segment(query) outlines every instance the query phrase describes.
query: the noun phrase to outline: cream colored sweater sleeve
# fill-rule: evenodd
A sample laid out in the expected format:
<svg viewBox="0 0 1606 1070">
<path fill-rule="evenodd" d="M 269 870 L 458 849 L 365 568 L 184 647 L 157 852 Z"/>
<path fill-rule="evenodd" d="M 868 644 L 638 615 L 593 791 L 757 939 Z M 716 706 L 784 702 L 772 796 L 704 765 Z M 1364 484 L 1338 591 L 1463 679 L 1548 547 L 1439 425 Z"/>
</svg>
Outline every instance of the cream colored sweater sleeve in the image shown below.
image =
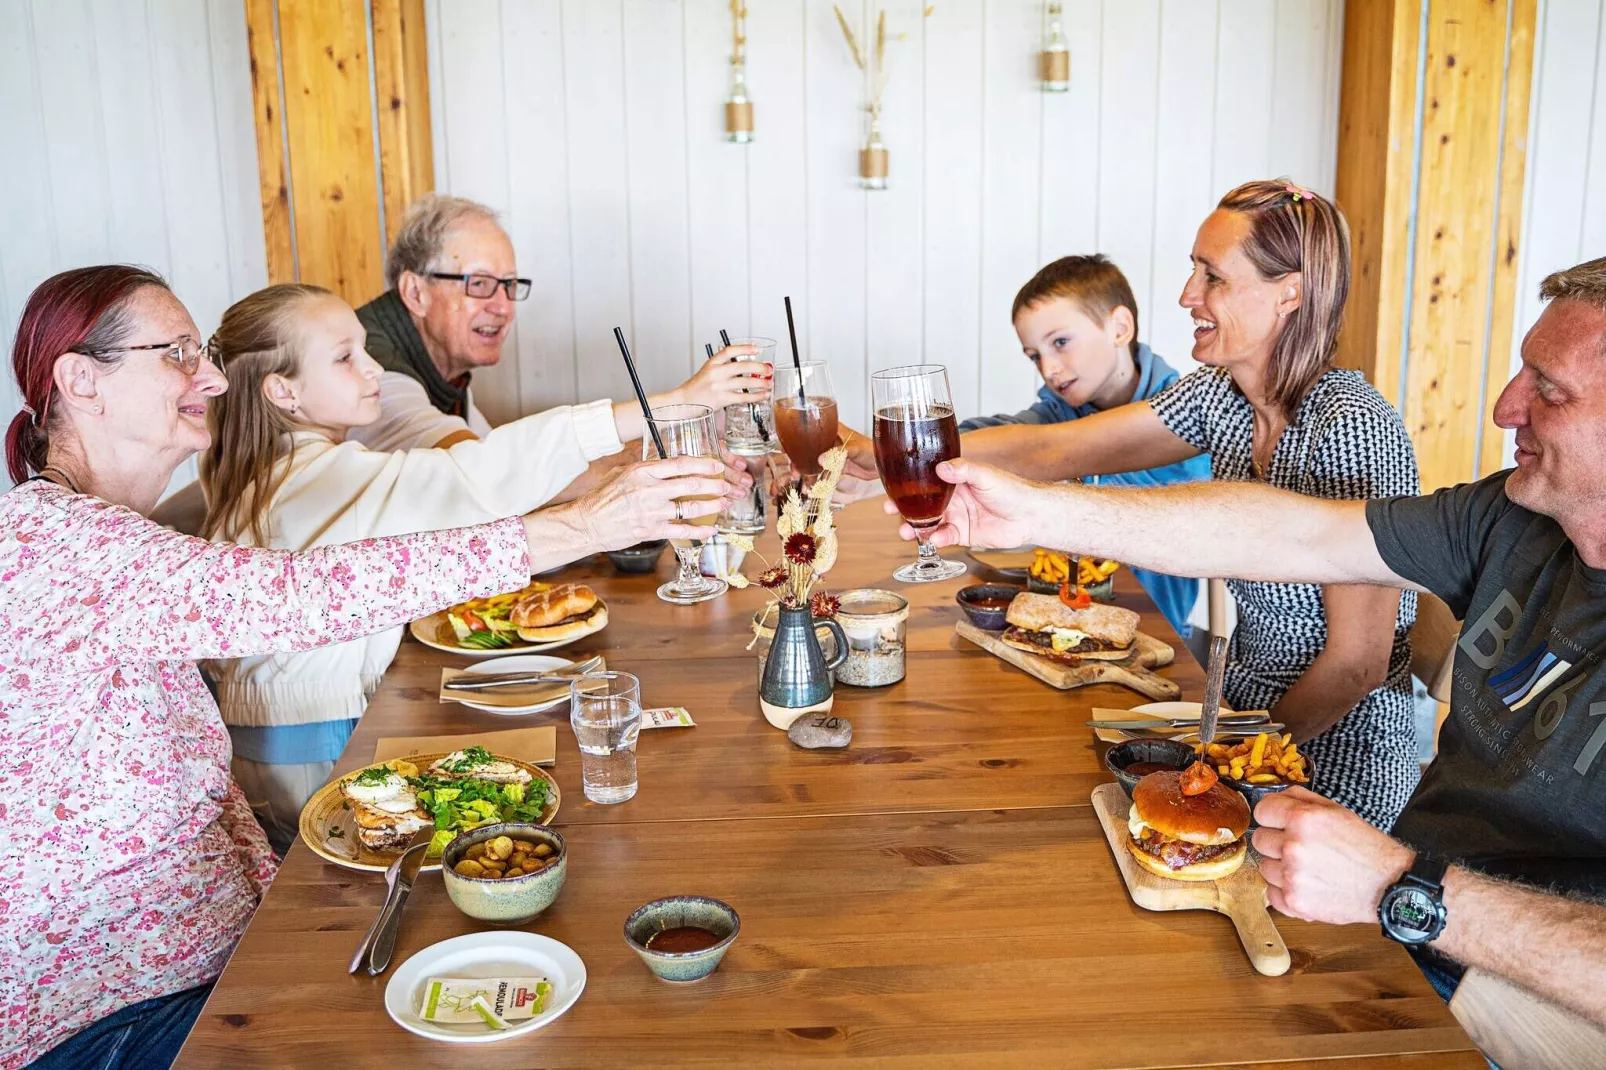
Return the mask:
<svg viewBox="0 0 1606 1070">
<path fill-rule="evenodd" d="M 609 400 L 552 409 L 496 427 L 482 440 L 461 442 L 447 449 L 422 448 L 388 453 L 372 452 L 354 441 L 301 451 L 274 503 L 272 523 L 277 534 L 273 542 L 298 546 L 465 526 L 526 513 L 541 506 L 586 470 L 591 460 L 622 450 Z"/>
</svg>

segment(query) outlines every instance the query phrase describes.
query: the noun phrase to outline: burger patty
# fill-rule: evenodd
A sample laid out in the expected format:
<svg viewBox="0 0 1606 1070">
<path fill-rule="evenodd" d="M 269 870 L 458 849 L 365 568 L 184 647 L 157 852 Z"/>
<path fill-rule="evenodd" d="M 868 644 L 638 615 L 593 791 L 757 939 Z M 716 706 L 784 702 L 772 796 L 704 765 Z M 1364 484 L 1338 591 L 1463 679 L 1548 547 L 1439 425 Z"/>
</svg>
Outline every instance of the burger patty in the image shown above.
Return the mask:
<svg viewBox="0 0 1606 1070">
<path fill-rule="evenodd" d="M 1003 633 L 1004 638 L 1040 647 L 1050 654 L 1073 654 L 1094 651 L 1110 651 L 1125 649 L 1112 642 L 1088 635 L 1075 646 L 1062 651 L 1055 651 L 1052 644 L 1052 633 L 1040 630 L 1027 630 L 1011 624 Z"/>
<path fill-rule="evenodd" d="M 1209 861 L 1236 850 L 1242 839 L 1221 845 L 1203 845 L 1181 840 L 1163 838 L 1146 828 L 1143 838 L 1134 838 L 1134 843 L 1145 853 L 1161 860 L 1168 868 L 1175 870 L 1197 863 Z"/>
</svg>

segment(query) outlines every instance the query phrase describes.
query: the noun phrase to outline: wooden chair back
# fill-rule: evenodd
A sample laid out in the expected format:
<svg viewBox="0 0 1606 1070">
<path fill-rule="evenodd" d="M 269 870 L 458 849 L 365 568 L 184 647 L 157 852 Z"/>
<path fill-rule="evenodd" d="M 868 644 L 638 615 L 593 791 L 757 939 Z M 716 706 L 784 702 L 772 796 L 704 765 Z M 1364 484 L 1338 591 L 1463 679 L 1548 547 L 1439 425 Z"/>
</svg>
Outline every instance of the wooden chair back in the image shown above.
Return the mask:
<svg viewBox="0 0 1606 1070">
<path fill-rule="evenodd" d="M 1606 1064 L 1606 1029 L 1499 977 L 1475 969 L 1468 971 L 1449 1004 L 1450 1011 L 1486 1056 L 1504 1070 L 1594 1070 Z"/>
<path fill-rule="evenodd" d="M 1410 633 L 1412 675 L 1423 682 L 1430 696 L 1440 703 L 1448 703 L 1450 695 L 1451 670 L 1453 666 L 1455 645 L 1458 639 L 1461 625 L 1445 602 L 1432 594 L 1424 592 L 1419 594 L 1417 620 Z"/>
</svg>

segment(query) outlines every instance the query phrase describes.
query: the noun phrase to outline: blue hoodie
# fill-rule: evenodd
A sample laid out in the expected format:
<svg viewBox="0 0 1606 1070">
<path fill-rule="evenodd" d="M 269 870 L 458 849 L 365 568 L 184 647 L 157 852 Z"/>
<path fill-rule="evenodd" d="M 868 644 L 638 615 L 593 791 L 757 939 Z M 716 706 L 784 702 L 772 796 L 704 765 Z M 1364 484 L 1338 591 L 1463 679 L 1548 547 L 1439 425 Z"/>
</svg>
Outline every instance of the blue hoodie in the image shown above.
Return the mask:
<svg viewBox="0 0 1606 1070">
<path fill-rule="evenodd" d="M 1190 632 L 1188 618 L 1197 599 L 1199 583 L 1196 579 L 1177 577 L 1134 567 L 1133 572 L 1173 627 L 1185 638 Z M 1015 414 L 971 418 L 959 425 L 962 432 L 985 427 L 1013 424 L 1054 424 L 1077 419 L 1100 411 L 1091 405 L 1072 406 L 1044 385 L 1030 408 Z M 1172 465 L 1099 477 L 1101 482 L 1138 486 L 1152 486 L 1206 480 L 1210 475 L 1209 456 L 1202 455 Z M 1138 372 L 1138 381 L 1132 401 L 1145 401 L 1176 381 L 1180 376 L 1168 363 L 1145 344 L 1138 343 L 1134 356 Z"/>
</svg>

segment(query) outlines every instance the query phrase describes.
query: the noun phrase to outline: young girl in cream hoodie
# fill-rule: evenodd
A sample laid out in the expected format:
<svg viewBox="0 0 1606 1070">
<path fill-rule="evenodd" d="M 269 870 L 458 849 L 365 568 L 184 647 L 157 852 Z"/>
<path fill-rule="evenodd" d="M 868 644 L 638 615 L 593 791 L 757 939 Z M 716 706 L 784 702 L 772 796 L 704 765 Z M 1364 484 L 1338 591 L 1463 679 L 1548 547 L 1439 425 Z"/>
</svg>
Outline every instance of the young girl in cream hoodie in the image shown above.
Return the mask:
<svg viewBox="0 0 1606 1070">
<path fill-rule="evenodd" d="M 213 441 L 201 464 L 208 507 L 204 534 L 213 540 L 297 550 L 373 537 L 465 526 L 528 512 L 547 503 L 587 471 L 591 461 L 623 450 L 623 440 L 639 439 L 646 429 L 639 405 L 602 401 L 548 410 L 495 428 L 482 440 L 463 441 L 448 448 L 379 453 L 346 439 L 347 432 L 378 419 L 380 366 L 363 351 L 364 330 L 349 305 L 325 289 L 279 284 L 230 306 L 208 347 L 229 379 L 229 390 L 212 404 Z M 354 641 L 299 653 L 207 662 L 234 745 L 233 771 L 275 848 L 283 851 L 294 837 L 301 806 L 327 778 L 401 640 L 400 627 Z M 641 540 L 648 523 L 632 496 L 662 476 L 649 465 L 626 468 L 586 492 L 579 515 L 618 548 Z M 720 408 L 767 389 L 767 365 L 739 360 L 745 349 L 714 359 L 674 393 L 651 399 L 655 406 L 688 400 Z M 688 516 L 718 509 L 719 500 L 687 507 Z"/>
</svg>

